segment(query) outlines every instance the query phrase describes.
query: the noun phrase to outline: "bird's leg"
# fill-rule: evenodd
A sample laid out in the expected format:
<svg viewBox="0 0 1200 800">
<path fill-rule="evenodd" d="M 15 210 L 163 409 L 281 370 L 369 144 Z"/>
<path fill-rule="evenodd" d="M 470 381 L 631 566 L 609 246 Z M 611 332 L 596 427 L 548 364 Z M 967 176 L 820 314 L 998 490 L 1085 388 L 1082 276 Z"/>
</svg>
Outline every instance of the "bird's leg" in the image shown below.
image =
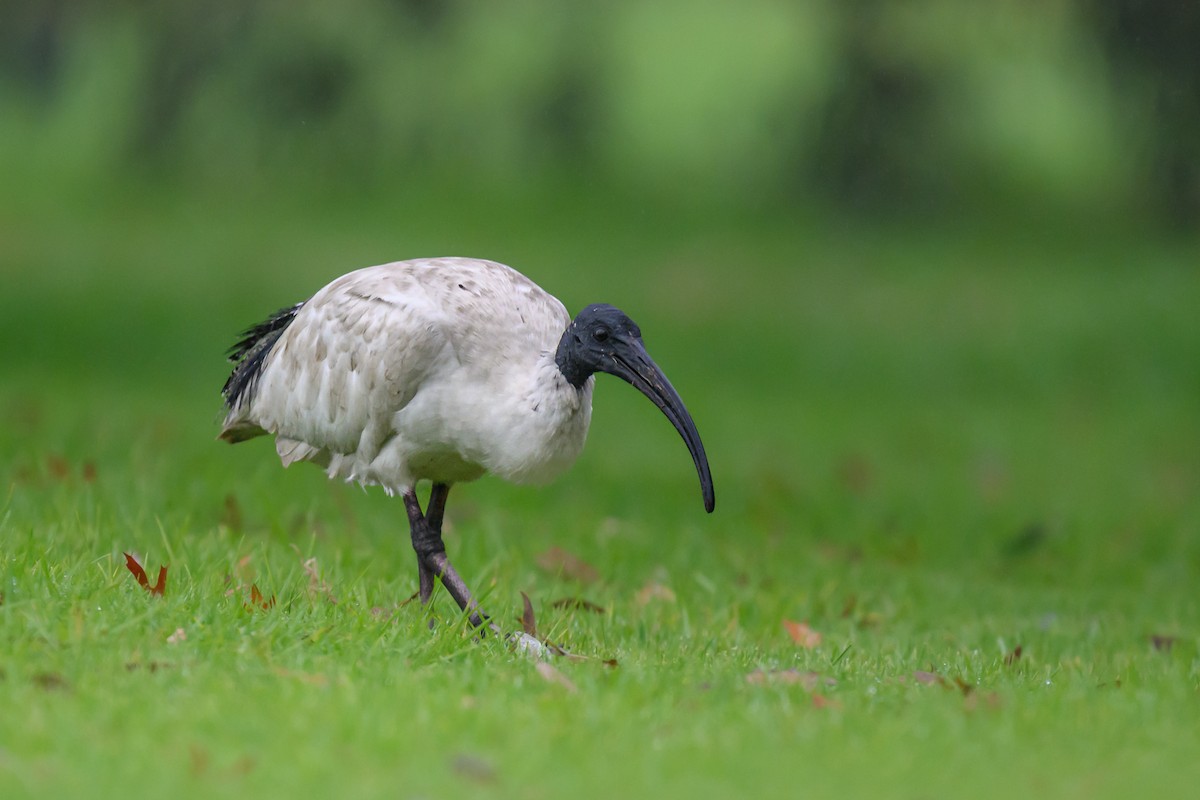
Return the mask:
<svg viewBox="0 0 1200 800">
<path fill-rule="evenodd" d="M 441 536 L 445 505 L 451 485 L 443 483 L 433 483 L 425 515 L 425 520 L 429 527 L 436 535 L 436 546 L 444 553 Z M 426 605 L 430 602 L 435 576 L 435 572 L 426 565 L 419 549 L 418 559 L 421 605 Z"/>
<path fill-rule="evenodd" d="M 441 531 L 445 504 L 449 489 L 449 484 L 434 483 L 428 505 L 428 513 L 422 513 L 415 491 L 411 489 L 403 495 L 410 522 L 412 544 L 417 556 L 419 575 L 419 594 L 422 605 L 427 605 L 431 598 L 434 578 L 438 578 L 462 610 L 468 612 L 471 623 L 476 627 L 482 627 L 486 618 L 480 611 L 465 583 L 451 564 L 445 552 Z"/>
</svg>

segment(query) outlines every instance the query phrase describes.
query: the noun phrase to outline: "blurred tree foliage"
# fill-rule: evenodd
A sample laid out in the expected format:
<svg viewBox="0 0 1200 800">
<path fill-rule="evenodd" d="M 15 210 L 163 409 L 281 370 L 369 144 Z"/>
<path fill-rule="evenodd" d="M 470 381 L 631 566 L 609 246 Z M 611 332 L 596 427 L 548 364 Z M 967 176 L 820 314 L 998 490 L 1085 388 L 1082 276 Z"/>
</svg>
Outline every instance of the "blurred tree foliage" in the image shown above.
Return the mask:
<svg viewBox="0 0 1200 800">
<path fill-rule="evenodd" d="M 1179 228 L 1193 229 L 1200 220 L 1200 2 L 1156 3 L 1143 0 L 1093 0 L 1089 10 L 1095 30 L 1106 46 L 1111 78 L 1132 130 L 1127 132 L 1135 151 L 1146 153 L 1138 188 L 1166 219 Z"/>
<path fill-rule="evenodd" d="M 756 204 L 812 202 L 868 213 L 1015 208 L 1134 214 L 1193 229 L 1200 214 L 1200 4 L 1125 0 L 1005 0 L 987 5 L 945 0 L 754 0 L 558 1 L 408 0 L 208 0 L 204 3 L 41 1 L 8 6 L 0 26 L 0 166 L 12 180 L 85 184 L 137 171 L 176 181 L 311 181 L 316 185 L 382 187 L 449 173 L 498 188 L 516 181 L 569 179 L 586 186 L 612 184 L 654 196 Z"/>
</svg>

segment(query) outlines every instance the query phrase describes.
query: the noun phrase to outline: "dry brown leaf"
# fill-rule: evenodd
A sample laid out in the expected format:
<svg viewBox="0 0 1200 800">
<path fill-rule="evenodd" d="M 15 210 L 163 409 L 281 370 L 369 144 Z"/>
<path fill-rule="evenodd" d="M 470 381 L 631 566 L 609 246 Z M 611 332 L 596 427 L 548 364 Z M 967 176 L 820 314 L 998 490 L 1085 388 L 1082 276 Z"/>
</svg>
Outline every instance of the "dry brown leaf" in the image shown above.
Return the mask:
<svg viewBox="0 0 1200 800">
<path fill-rule="evenodd" d="M 273 595 L 265 599 L 256 584 L 252 584 L 250 594 L 250 604 L 243 603 L 244 608 L 251 611 L 257 608 L 263 610 L 269 610 L 275 606 L 277 598 Z"/>
<path fill-rule="evenodd" d="M 195 776 L 200 776 L 206 773 L 211 761 L 211 757 L 208 750 L 197 744 L 194 743 L 189 746 L 189 760 L 191 772 Z"/>
<path fill-rule="evenodd" d="M 853 494 L 861 495 L 867 492 L 873 481 L 873 470 L 870 463 L 864 456 L 857 454 L 852 454 L 845 457 L 839 464 L 837 468 L 837 474 L 840 483 Z"/>
<path fill-rule="evenodd" d="M 1153 635 L 1149 638 L 1155 651 L 1170 652 L 1177 640 L 1177 637 L 1168 635 Z"/>
<path fill-rule="evenodd" d="M 538 661 L 535 666 L 538 673 L 545 681 L 559 685 L 569 692 L 574 694 L 578 691 L 577 686 L 561 672 L 550 664 L 544 661 Z"/>
<path fill-rule="evenodd" d="M 745 677 L 746 682 L 752 685 L 799 685 L 809 691 L 815 690 L 819 684 L 835 685 L 837 681 L 831 678 L 824 678 L 817 672 L 792 669 L 780 670 L 766 670 L 758 669 L 748 673 Z"/>
<path fill-rule="evenodd" d="M 230 772 L 239 776 L 245 776 L 252 772 L 257 767 L 257 762 L 254 757 L 247 755 L 238 758 L 230 767 Z"/>
<path fill-rule="evenodd" d="M 1012 652 L 1008 653 L 1004 658 L 1004 664 L 1007 666 L 1011 666 L 1021 659 L 1023 649 L 1021 645 L 1017 645 Z"/>
<path fill-rule="evenodd" d="M 569 552 L 558 546 L 554 546 L 536 557 L 536 564 L 545 571 L 570 578 L 585 584 L 593 583 L 599 579 L 599 574 L 594 567 L 574 554 Z"/>
<path fill-rule="evenodd" d="M 134 576 L 138 583 L 152 595 L 162 596 L 165 592 L 168 566 L 161 566 L 157 581 L 153 586 L 150 585 L 148 577 L 144 569 L 135 557 L 128 553 L 123 553 L 126 559 L 126 567 Z"/>
<path fill-rule="evenodd" d="M 653 600 L 660 600 L 671 603 L 674 603 L 676 599 L 675 593 L 669 588 L 661 584 L 651 581 L 636 593 L 635 598 L 637 605 L 644 606 Z"/>
<path fill-rule="evenodd" d="M 840 701 L 828 697 L 819 693 L 814 692 L 811 696 L 813 707 L 819 709 L 830 708 L 839 710 L 843 707 Z"/>
<path fill-rule="evenodd" d="M 34 674 L 31 678 L 32 682 L 40 688 L 49 691 L 69 691 L 71 687 L 68 681 L 61 673 L 53 672 L 41 672 Z"/>
<path fill-rule="evenodd" d="M 480 757 L 468 754 L 460 753 L 453 758 L 450 765 L 452 771 L 458 775 L 481 784 L 486 784 L 494 782 L 496 778 L 496 769 L 490 762 Z"/>
<path fill-rule="evenodd" d="M 538 639 L 536 621 L 534 611 L 531 600 L 526 593 L 522 591 L 521 594 L 523 601 L 523 612 L 521 621 L 523 630 L 528 636 Z"/>
<path fill-rule="evenodd" d="M 912 673 L 914 679 L 919 683 L 927 685 L 935 684 L 946 685 L 946 681 L 939 675 L 933 672 L 918 670 Z"/>
<path fill-rule="evenodd" d="M 309 685 L 323 687 L 328 686 L 329 682 L 328 675 L 289 670 L 282 667 L 278 667 L 274 669 L 275 674 L 280 677 L 293 679 Z"/>
<path fill-rule="evenodd" d="M 233 494 L 227 494 L 224 499 L 223 504 L 223 510 L 219 522 L 224 526 L 235 532 L 243 530 L 243 517 L 240 505 Z"/>
<path fill-rule="evenodd" d="M 70 474 L 70 466 L 68 461 L 62 456 L 56 454 L 52 454 L 46 457 L 46 465 L 51 477 L 56 480 L 61 481 L 66 480 Z"/>
<path fill-rule="evenodd" d="M 963 704 L 964 710 L 971 712 L 976 710 L 979 706 L 981 697 L 989 710 L 998 710 L 1001 706 L 1000 696 L 993 691 L 985 694 L 974 692 L 965 694 Z"/>
<path fill-rule="evenodd" d="M 321 594 L 333 605 L 338 605 L 338 600 L 332 591 L 331 586 L 320 577 L 318 560 L 314 556 L 302 561 L 302 566 L 309 580 L 307 591 L 310 600 Z M 293 549 L 299 554 L 299 549 L 293 545 Z"/>
<path fill-rule="evenodd" d="M 785 619 L 782 624 L 789 635 L 797 645 L 809 649 L 819 646 L 822 640 L 821 634 L 809 626 L 807 621 L 797 622 Z"/>
<path fill-rule="evenodd" d="M 552 602 L 551 607 L 556 609 L 565 608 L 577 609 L 599 614 L 606 614 L 606 609 L 599 605 L 583 598 L 565 597 Z"/>
<path fill-rule="evenodd" d="M 883 615 L 878 612 L 871 611 L 866 613 L 859 619 L 857 624 L 860 629 L 865 629 L 877 627 L 883 622 Z"/>
</svg>

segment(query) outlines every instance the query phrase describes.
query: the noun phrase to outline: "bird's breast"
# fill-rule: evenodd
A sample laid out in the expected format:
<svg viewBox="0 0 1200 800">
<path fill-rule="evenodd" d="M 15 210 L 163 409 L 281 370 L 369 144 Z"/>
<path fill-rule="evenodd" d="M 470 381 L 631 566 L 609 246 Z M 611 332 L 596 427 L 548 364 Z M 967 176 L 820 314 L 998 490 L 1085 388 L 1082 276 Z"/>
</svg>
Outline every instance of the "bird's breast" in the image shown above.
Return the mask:
<svg viewBox="0 0 1200 800">
<path fill-rule="evenodd" d="M 531 376 L 529 370 L 496 376 L 490 384 L 459 385 L 455 380 L 424 387 L 407 407 L 395 415 L 393 426 L 408 452 L 405 457 L 416 479 L 444 480 L 448 477 L 420 469 L 423 464 L 434 466 L 457 462 L 466 465 L 478 465 L 479 469 L 516 483 L 547 483 L 570 466 L 582 451 L 591 417 L 592 382 L 577 390 L 564 380 L 550 356 L 542 356 Z"/>
</svg>

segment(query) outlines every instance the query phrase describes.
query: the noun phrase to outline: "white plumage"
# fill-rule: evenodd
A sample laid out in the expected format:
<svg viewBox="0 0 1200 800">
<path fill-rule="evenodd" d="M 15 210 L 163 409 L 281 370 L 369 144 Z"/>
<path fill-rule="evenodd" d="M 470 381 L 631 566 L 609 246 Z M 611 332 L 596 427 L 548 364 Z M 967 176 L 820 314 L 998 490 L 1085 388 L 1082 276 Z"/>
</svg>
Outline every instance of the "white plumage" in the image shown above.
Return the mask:
<svg viewBox="0 0 1200 800">
<path fill-rule="evenodd" d="M 229 412 L 220 437 L 233 442 L 263 432 L 274 434 L 283 465 L 309 460 L 325 467 L 329 475 L 403 494 L 420 479 L 449 483 L 473 480 L 487 471 L 516 483 L 547 482 L 567 468 L 581 452 L 590 422 L 593 379 L 579 392 L 569 385 L 554 362 L 555 349 L 571 318 L 561 303 L 515 270 L 495 262 L 460 258 L 440 258 L 397 262 L 358 270 L 336 279 L 304 303 L 268 353 L 252 393 Z"/>
<path fill-rule="evenodd" d="M 516 270 L 491 261 L 460 258 L 407 260 L 358 270 L 338 278 L 304 302 L 283 310 L 248 331 L 230 353 L 236 366 L 223 390 L 228 412 L 219 438 L 235 443 L 264 434 L 273 434 L 283 465 L 307 460 L 325 468 L 329 476 L 383 488 L 404 497 L 419 568 L 421 601 L 428 604 L 437 577 L 477 625 L 483 621 L 466 586 L 446 557 L 440 531 L 449 486 L 491 473 L 514 482 L 546 482 L 567 468 L 579 456 L 589 428 L 595 371 L 621 376 L 655 402 L 684 438 L 699 473 L 706 510 L 714 509 L 712 481 L 700 436 L 681 399 L 646 352 L 639 327 L 620 310 L 608 305 L 589 305 L 573 321 L 562 304 Z M 414 487 L 422 479 L 433 483 L 426 512 L 421 509 Z"/>
</svg>

